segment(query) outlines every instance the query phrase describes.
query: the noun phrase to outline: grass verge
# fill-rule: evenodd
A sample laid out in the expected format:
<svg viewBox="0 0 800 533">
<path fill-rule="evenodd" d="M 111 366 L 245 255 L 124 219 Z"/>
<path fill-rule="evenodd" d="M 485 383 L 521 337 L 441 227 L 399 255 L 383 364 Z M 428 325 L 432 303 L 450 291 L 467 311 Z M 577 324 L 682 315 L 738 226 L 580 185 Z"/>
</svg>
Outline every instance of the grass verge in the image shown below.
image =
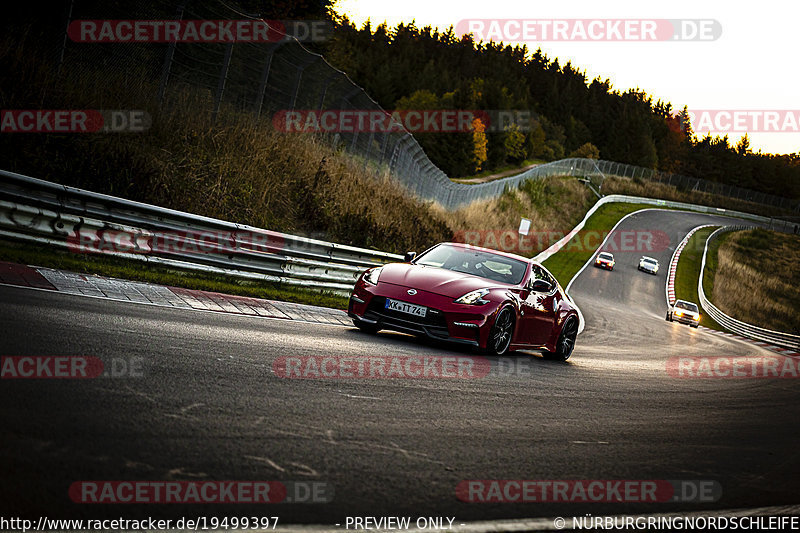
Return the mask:
<svg viewBox="0 0 800 533">
<path fill-rule="evenodd" d="M 689 240 L 681 253 L 677 267 L 675 282 L 675 292 L 676 298 L 696 303 L 699 308 L 698 282 L 704 247 L 709 235 L 718 227 L 709 227 L 697 231 Z M 700 325 L 709 328 L 721 331 L 727 331 L 705 313 L 701 312 L 701 318 Z M 707 294 L 711 294 L 708 277 L 710 262 L 707 258 L 704 282 L 704 288 Z"/>
<path fill-rule="evenodd" d="M 569 282 L 582 267 L 594 254 L 601 243 L 602 239 L 591 239 L 596 246 L 585 246 L 589 241 L 587 235 L 599 235 L 603 237 L 613 228 L 616 223 L 626 215 L 641 209 L 658 207 L 645 204 L 610 203 L 602 206 L 588 219 L 583 229 L 561 250 L 543 262 L 544 266 L 553 274 L 562 286 L 566 287 Z"/>
<path fill-rule="evenodd" d="M 723 235 L 710 246 L 704 283 L 707 295 L 718 308 L 732 317 L 760 327 L 797 334 L 800 330 L 800 269 L 797 265 L 800 261 L 800 237 L 761 229 L 732 232 Z"/>
<path fill-rule="evenodd" d="M 93 274 L 170 286 L 217 292 L 221 293 L 306 304 L 346 310 L 348 302 L 346 297 L 331 293 L 259 281 L 242 280 L 223 275 L 199 273 L 155 265 L 142 268 L 142 262 L 103 255 L 77 254 L 62 250 L 45 249 L 26 243 L 0 239 L 0 261 L 4 261 L 60 269 L 80 273 Z"/>
<path fill-rule="evenodd" d="M 769 217 L 783 214 L 791 216 L 791 212 L 774 207 L 725 196 L 717 195 L 691 190 L 683 189 L 655 181 L 644 180 L 640 178 L 629 178 L 614 176 L 608 176 L 602 183 L 601 192 L 606 195 L 613 194 L 620 194 L 660 199 L 674 201 L 738 211 Z"/>
</svg>

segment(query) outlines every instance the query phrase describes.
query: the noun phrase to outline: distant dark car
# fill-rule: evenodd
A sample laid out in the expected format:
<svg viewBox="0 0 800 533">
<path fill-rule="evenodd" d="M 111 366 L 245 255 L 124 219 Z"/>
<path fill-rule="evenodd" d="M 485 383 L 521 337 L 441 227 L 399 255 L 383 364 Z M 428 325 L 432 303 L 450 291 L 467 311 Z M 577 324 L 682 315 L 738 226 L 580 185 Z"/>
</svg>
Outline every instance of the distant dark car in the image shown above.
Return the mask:
<svg viewBox="0 0 800 533">
<path fill-rule="evenodd" d="M 415 258 L 413 252 L 406 255 L 406 263 L 393 263 L 367 270 L 358 279 L 349 302 L 348 314 L 359 329 L 372 334 L 384 328 L 477 347 L 494 355 L 501 355 L 517 349 L 539 349 L 547 359 L 566 360 L 572 353 L 579 327 L 579 316 L 572 302 L 552 275 L 538 263 L 520 256 L 458 243 L 440 243 Z"/>
<path fill-rule="evenodd" d="M 671 322 L 676 321 L 689 325 L 695 328 L 699 326 L 701 316 L 698 307 L 695 303 L 689 302 L 682 300 L 676 300 L 675 304 L 669 309 L 666 316 L 666 320 Z"/>
<path fill-rule="evenodd" d="M 659 268 L 659 263 L 656 259 L 646 256 L 642 256 L 639 261 L 638 270 L 652 274 L 657 275 Z"/>
<path fill-rule="evenodd" d="M 597 257 L 595 262 L 595 266 L 599 268 L 604 268 L 609 270 L 613 270 L 615 262 L 612 254 L 607 252 L 601 252 Z"/>
</svg>

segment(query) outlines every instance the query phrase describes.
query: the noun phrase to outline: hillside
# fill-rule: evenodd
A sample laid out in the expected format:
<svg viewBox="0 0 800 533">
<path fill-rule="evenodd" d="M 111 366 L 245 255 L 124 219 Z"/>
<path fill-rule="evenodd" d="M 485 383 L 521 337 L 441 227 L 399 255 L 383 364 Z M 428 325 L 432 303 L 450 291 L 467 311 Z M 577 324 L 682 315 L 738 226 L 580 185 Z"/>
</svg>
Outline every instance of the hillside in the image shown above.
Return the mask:
<svg viewBox="0 0 800 533">
<path fill-rule="evenodd" d="M 636 90 L 615 91 L 612 80 L 588 79 L 579 65 L 563 64 L 538 50 L 474 41 L 468 36 L 458 39 L 451 28 L 443 31 L 401 24 L 392 29 L 385 26 L 356 28 L 346 17 L 339 17 L 332 39 L 323 47 L 326 59 L 345 71 L 386 109 L 518 110 L 525 113 L 521 128 L 486 132 L 488 143 L 486 159 L 480 162 L 480 170 L 492 170 L 528 159 L 556 160 L 570 155 L 595 157 L 719 182 L 800 200 L 800 154 L 776 155 L 753 153 L 746 140 L 732 147 L 727 137 L 695 137 L 686 111 Z M 441 135 L 427 133 L 417 136 L 429 157 L 453 179 L 477 172 L 475 155 L 469 151 L 469 134 L 456 133 Z"/>
</svg>

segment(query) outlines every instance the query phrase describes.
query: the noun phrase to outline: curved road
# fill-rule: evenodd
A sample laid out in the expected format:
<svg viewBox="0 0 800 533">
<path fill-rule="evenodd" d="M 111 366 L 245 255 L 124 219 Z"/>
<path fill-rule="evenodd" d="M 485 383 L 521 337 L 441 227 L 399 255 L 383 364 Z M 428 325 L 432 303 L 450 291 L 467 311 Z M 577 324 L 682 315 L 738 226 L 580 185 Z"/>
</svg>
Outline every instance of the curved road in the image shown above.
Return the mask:
<svg viewBox="0 0 800 533">
<path fill-rule="evenodd" d="M 797 453 L 800 390 L 795 379 L 675 379 L 665 371 L 669 357 L 688 355 L 765 355 L 770 353 L 751 345 L 665 321 L 665 268 L 675 246 L 692 226 L 731 219 L 670 211 L 649 210 L 626 219 L 616 231 L 656 228 L 669 235 L 669 247 L 651 253 L 664 267 L 657 277 L 636 271 L 639 252 L 615 253 L 617 265 L 613 273 L 587 267 L 570 288 L 588 322 L 568 363 L 551 362 L 530 354 L 493 362 L 492 373 L 481 379 L 385 379 L 293 380 L 276 377 L 271 368 L 277 357 L 299 355 L 423 356 L 471 355 L 393 332 L 369 336 L 351 328 L 147 306 L 0 286 L 0 355 L 91 355 L 108 358 L 138 357 L 147 361 L 144 377 L 88 380 L 0 380 L 0 410 L 2 414 L 0 514 L 4 516 L 100 517 L 278 515 L 284 522 L 342 524 L 347 516 L 456 516 L 456 523 L 478 519 L 685 511 L 796 504 L 800 462 Z M 73 504 L 67 488 L 76 480 L 313 480 L 329 482 L 336 492 L 332 504 L 262 506 L 100 505 Z M 715 480 L 723 489 L 717 502 L 672 504 L 464 503 L 455 498 L 456 484 L 467 479 L 622 479 Z M 518 371 L 500 371 L 515 363 Z"/>
</svg>

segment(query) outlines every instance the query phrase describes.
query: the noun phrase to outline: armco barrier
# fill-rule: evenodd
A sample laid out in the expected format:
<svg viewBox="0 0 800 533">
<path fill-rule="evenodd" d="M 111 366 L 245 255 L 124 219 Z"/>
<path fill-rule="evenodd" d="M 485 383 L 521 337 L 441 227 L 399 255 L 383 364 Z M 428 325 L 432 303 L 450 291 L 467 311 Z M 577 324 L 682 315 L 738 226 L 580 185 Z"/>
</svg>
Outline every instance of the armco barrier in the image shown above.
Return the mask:
<svg viewBox="0 0 800 533">
<path fill-rule="evenodd" d="M 545 250 L 539 253 L 534 259 L 540 262 L 544 261 L 567 245 L 572 238 L 583 228 L 590 217 L 603 205 L 610 203 L 632 203 L 679 209 L 696 212 L 733 217 L 760 223 L 770 228 L 774 219 L 748 213 L 693 204 L 632 196 L 614 194 L 603 197 L 588 211 L 582 221 L 565 236 Z"/>
<path fill-rule="evenodd" d="M 360 273 L 369 267 L 403 259 L 400 255 L 348 246 L 280 233 L 150 205 L 53 183 L 0 170 L 0 235 L 77 250 L 92 249 L 98 236 L 123 235 L 132 253 L 124 253 L 112 247 L 104 253 L 187 269 L 220 272 L 242 277 L 342 292 L 349 291 Z M 181 245 L 153 247 L 153 239 L 180 236 Z M 223 246 L 202 248 L 203 239 L 209 235 L 226 240 Z"/>
<path fill-rule="evenodd" d="M 534 261 L 543 262 L 566 246 L 573 237 L 583 228 L 590 217 L 603 205 L 610 203 L 631 203 L 649 205 L 656 207 L 668 207 L 703 213 L 721 215 L 748 219 L 768 226 L 772 224 L 772 219 L 752 214 L 712 207 L 655 199 L 622 195 L 609 195 L 600 199 L 586 214 L 579 224 L 574 227 L 570 232 L 555 243 L 534 257 Z M 565 285 L 565 291 L 577 308 L 577 304 L 569 294 L 572 281 L 583 271 L 592 259 L 590 258 L 587 262 Z M 585 322 L 579 308 L 580 323 L 579 334 L 584 330 Z"/>
<path fill-rule="evenodd" d="M 797 335 L 775 331 L 749 324 L 733 318 L 723 312 L 709 301 L 704 292 L 703 283 L 704 272 L 709 244 L 715 240 L 718 236 L 725 232 L 740 230 L 753 229 L 746 226 L 724 226 L 713 232 L 706 241 L 702 258 L 698 287 L 698 294 L 701 306 L 716 322 L 733 332 L 746 337 L 794 349 L 800 349 L 800 335 Z"/>
<path fill-rule="evenodd" d="M 106 234 L 121 234 L 127 236 L 134 249 L 133 254 L 109 249 L 103 253 L 136 259 L 149 263 L 247 278 L 329 290 L 341 293 L 349 292 L 358 276 L 365 268 L 403 259 L 400 255 L 348 246 L 271 231 L 137 202 L 53 183 L 5 171 L 0 171 L 0 235 L 63 248 L 86 246 L 92 248 L 91 237 Z M 771 219 L 746 213 L 683 203 L 620 195 L 610 195 L 599 200 L 580 223 L 567 235 L 533 259 L 543 261 L 561 248 L 585 225 L 586 221 L 601 205 L 614 202 L 637 203 L 738 217 L 769 225 Z M 175 248 L 153 249 L 152 238 L 165 234 L 179 234 L 189 241 L 202 242 L 203 232 L 223 234 L 230 240 L 222 250 L 187 253 Z M 194 240 L 185 235 L 201 235 Z M 90 236 L 86 244 L 80 237 Z"/>
<path fill-rule="evenodd" d="M 675 249 L 670 260 L 665 287 L 665 291 L 667 304 L 670 307 L 676 302 L 675 287 L 674 287 L 678 263 L 683 250 L 693 235 L 699 230 L 713 226 L 707 224 L 705 225 L 698 226 L 689 231 L 683 239 Z"/>
</svg>

